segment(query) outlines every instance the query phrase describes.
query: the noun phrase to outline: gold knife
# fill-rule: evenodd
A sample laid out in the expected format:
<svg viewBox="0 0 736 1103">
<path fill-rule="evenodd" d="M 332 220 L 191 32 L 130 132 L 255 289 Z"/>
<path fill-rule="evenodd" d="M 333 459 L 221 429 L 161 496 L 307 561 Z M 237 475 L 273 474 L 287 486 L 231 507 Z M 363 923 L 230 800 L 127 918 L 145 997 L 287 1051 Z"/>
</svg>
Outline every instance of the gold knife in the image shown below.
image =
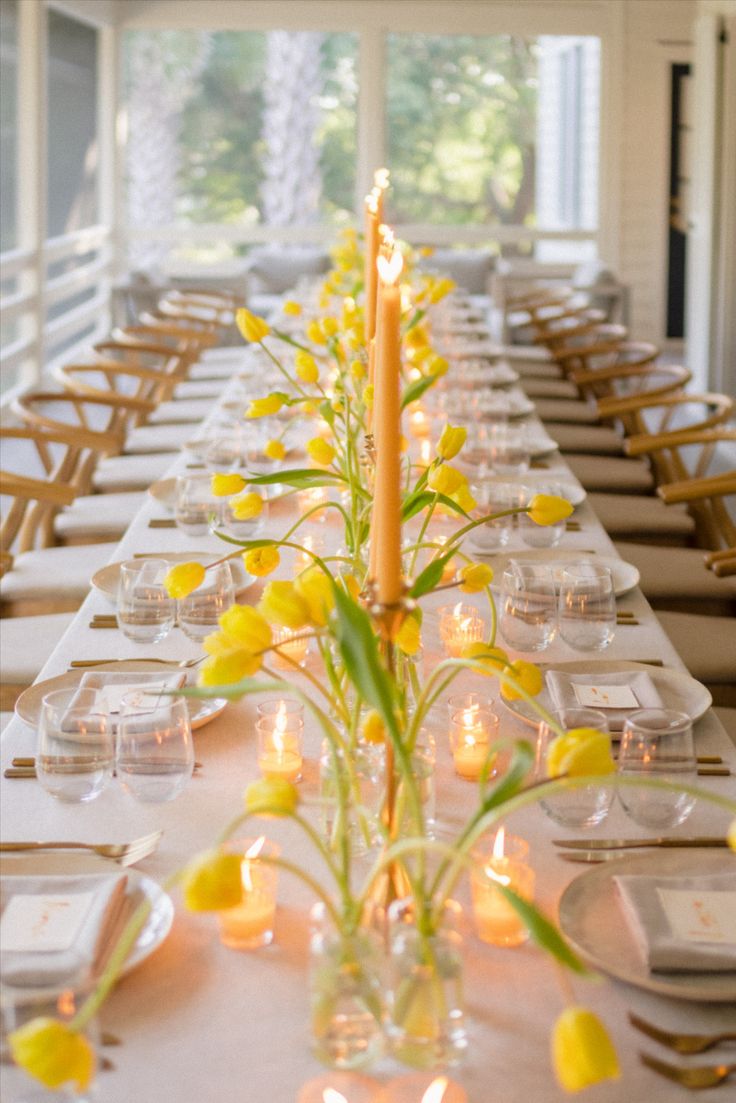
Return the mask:
<svg viewBox="0 0 736 1103">
<path fill-rule="evenodd" d="M 576 850 L 599 851 L 653 847 L 676 848 L 702 848 L 727 847 L 728 843 L 725 835 L 714 837 L 662 837 L 607 839 L 552 839 L 553 844 L 557 846 Z"/>
</svg>

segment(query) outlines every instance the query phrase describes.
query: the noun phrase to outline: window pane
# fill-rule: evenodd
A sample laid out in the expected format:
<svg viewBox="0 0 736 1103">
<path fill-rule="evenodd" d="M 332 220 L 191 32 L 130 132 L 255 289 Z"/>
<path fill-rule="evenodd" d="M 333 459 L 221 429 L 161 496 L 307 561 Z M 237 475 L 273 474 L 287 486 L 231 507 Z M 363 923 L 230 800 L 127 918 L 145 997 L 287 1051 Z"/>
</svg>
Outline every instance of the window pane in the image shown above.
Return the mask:
<svg viewBox="0 0 736 1103">
<path fill-rule="evenodd" d="M 402 223 L 542 225 L 546 228 L 594 226 L 597 178 L 584 175 L 591 157 L 597 166 L 598 121 L 598 39 L 566 38 L 565 58 L 555 52 L 556 36 L 535 40 L 506 35 L 486 36 L 388 35 L 387 126 L 392 185 L 390 217 Z M 540 123 L 547 108 L 554 115 L 553 140 L 547 142 Z M 547 65 L 550 50 L 554 59 Z"/>
<path fill-rule="evenodd" d="M 17 190 L 17 93 L 18 71 L 17 28 L 17 0 L 0 0 L 0 112 L 0 252 L 14 248 L 18 245 L 16 218 Z"/>
<path fill-rule="evenodd" d="M 169 225 L 177 221 L 247 225 L 301 225 L 315 222 L 342 223 L 350 217 L 354 203 L 356 147 L 357 41 L 354 35 L 301 32 L 144 32 L 127 32 L 124 37 L 128 139 L 128 210 L 131 227 Z M 154 244 L 135 246 L 135 263 L 151 263 L 168 251 Z"/>
<path fill-rule="evenodd" d="M 98 219 L 96 190 L 98 151 L 96 136 L 97 120 L 97 31 L 87 25 L 50 10 L 48 28 L 49 43 L 48 72 L 48 237 L 55 237 L 96 223 Z"/>
</svg>

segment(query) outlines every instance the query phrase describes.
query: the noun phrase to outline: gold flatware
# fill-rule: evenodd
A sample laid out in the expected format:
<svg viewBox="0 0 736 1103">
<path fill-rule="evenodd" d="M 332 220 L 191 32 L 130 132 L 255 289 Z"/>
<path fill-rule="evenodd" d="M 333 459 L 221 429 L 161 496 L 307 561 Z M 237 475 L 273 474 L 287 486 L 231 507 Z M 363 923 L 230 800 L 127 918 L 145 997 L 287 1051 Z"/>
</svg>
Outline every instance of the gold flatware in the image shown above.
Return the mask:
<svg viewBox="0 0 736 1103">
<path fill-rule="evenodd" d="M 36 761 L 35 756 L 29 756 L 27 757 L 16 757 L 12 759 L 11 766 L 15 768 L 31 768 L 35 769 Z M 203 764 L 198 761 L 194 761 L 194 770 L 201 768 Z"/>
<path fill-rule="evenodd" d="M 3 776 L 8 779 L 36 779 L 37 775 L 35 765 L 34 766 L 10 767 L 5 769 Z M 198 773 L 201 764 L 195 764 L 193 771 L 194 775 Z M 113 776 L 117 776 L 117 771 L 113 769 Z"/>
<path fill-rule="evenodd" d="M 736 1031 L 730 1031 L 711 1034 L 696 1034 L 667 1031 L 645 1020 L 630 1011 L 627 1017 L 633 1026 L 648 1036 L 682 1055 L 689 1055 L 702 1053 L 724 1042 L 731 1042 L 736 1041 Z"/>
<path fill-rule="evenodd" d="M 204 463 L 200 463 L 192 462 L 185 465 L 187 470 L 204 470 L 206 466 Z"/>
<path fill-rule="evenodd" d="M 642 1063 L 649 1068 L 661 1075 L 691 1090 L 699 1090 L 717 1086 L 731 1076 L 736 1070 L 736 1064 L 721 1064 L 710 1066 L 701 1066 L 679 1067 L 663 1061 L 648 1054 L 640 1053 L 639 1056 Z"/>
<path fill-rule="evenodd" d="M 203 655 L 195 659 L 177 661 L 173 660 L 166 660 L 156 657 L 135 657 L 134 659 L 122 660 L 118 658 L 110 658 L 90 660 L 72 660 L 69 665 L 69 669 L 84 669 L 116 663 L 125 662 L 155 663 L 175 669 L 186 669 L 194 667 L 203 661 L 207 656 Z"/>
<path fill-rule="evenodd" d="M 726 836 L 672 837 L 663 837 L 604 839 L 552 839 L 554 846 L 572 849 L 589 850 L 612 850 L 653 847 L 676 848 L 699 848 L 728 847 Z"/>
<path fill-rule="evenodd" d="M 115 629 L 118 627 L 116 619 L 109 621 L 90 621 L 88 625 L 89 628 L 94 630 L 111 629 Z"/>
<path fill-rule="evenodd" d="M 78 841 L 12 842 L 0 842 L 0 852 L 19 852 L 45 850 L 68 850 L 79 849 L 91 851 L 103 857 L 112 859 L 125 866 L 133 864 L 152 853 L 156 848 L 163 832 L 157 831 L 128 842 L 120 844 L 94 844 Z"/>
<path fill-rule="evenodd" d="M 176 521 L 172 518 L 154 518 L 148 521 L 148 527 L 152 529 L 167 529 L 176 527 Z"/>
</svg>

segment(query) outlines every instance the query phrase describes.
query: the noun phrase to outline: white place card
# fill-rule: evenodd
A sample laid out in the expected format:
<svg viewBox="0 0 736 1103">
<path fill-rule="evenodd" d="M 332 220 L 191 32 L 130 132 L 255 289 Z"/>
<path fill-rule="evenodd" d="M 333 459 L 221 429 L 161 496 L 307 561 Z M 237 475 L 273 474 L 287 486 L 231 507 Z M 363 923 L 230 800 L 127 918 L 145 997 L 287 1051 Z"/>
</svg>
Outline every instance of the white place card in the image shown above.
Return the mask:
<svg viewBox="0 0 736 1103">
<path fill-rule="evenodd" d="M 688 942 L 705 942 L 736 946 L 736 891 L 698 891 L 683 889 L 665 889 L 657 886 L 657 893 L 663 910 L 675 937 Z"/>
<path fill-rule="evenodd" d="M 600 709 L 634 709 L 639 707 L 639 702 L 632 688 L 627 685 L 605 685 L 599 686 L 586 684 L 572 683 L 576 699 L 581 707 Z"/>
<path fill-rule="evenodd" d="M 100 691 L 104 706 L 104 711 L 108 714 L 117 714 L 121 712 L 123 698 L 127 696 L 135 706 L 139 708 L 144 696 L 158 696 L 168 689 L 174 688 L 162 681 L 157 683 L 135 684 L 105 684 Z"/>
<path fill-rule="evenodd" d="M 18 894 L 12 897 L 4 911 L 0 923 L 0 946 L 3 952 L 59 952 L 68 950 L 74 943 L 88 915 L 94 896 L 91 892 L 70 894 Z"/>
</svg>

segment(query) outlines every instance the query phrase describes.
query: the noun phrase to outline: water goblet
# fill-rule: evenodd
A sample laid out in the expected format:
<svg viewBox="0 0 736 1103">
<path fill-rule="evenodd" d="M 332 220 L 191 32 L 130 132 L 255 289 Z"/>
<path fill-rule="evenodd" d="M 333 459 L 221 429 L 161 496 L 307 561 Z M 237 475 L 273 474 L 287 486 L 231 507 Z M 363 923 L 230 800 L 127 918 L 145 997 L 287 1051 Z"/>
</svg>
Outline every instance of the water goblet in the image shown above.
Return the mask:
<svg viewBox="0 0 736 1103">
<path fill-rule="evenodd" d="M 505 640 L 512 647 L 523 652 L 534 652 L 544 650 L 554 638 L 556 627 L 556 590 L 554 577 L 551 568 L 541 565 L 514 564 L 504 572 L 502 579 L 502 598 L 499 625 Z"/>
<path fill-rule="evenodd" d="M 147 692 L 138 690 L 124 695 L 121 704 L 117 752 L 117 774 L 125 791 L 142 802 L 160 803 L 173 800 L 183 791 L 192 775 L 194 763 L 194 751 L 189 714 L 185 699 L 154 691 Z"/>
<path fill-rule="evenodd" d="M 164 585 L 164 580 L 170 565 L 163 559 L 138 559 L 122 562 L 119 571 L 117 614 L 117 623 L 124 635 L 133 641 L 149 643 L 158 642 L 166 636 L 174 625 L 176 617 L 176 602 L 169 595 Z"/>
<path fill-rule="evenodd" d="M 611 568 L 591 563 L 580 563 L 568 566 L 562 571 L 559 596 L 559 634 L 574 649 L 585 651 L 599 651 L 609 646 L 614 637 L 616 625 L 616 597 Z"/>
<path fill-rule="evenodd" d="M 687 714 L 669 709 L 643 709 L 634 711 L 625 721 L 620 745 L 618 771 L 620 776 L 694 785 L 697 778 L 697 765 L 694 747 L 691 719 Z M 621 802 L 629 817 L 641 826 L 658 832 L 680 825 L 688 818 L 696 803 L 696 798 L 687 793 L 645 787 L 623 786 L 619 792 Z"/>
<path fill-rule="evenodd" d="M 115 757 L 113 731 L 102 696 L 95 689 L 75 688 L 52 691 L 43 698 L 39 722 L 36 762 L 36 776 L 43 789 L 57 799 L 67 802 L 87 802 L 96 798 L 108 785 L 112 777 Z"/>
<path fill-rule="evenodd" d="M 235 590 L 230 564 L 222 563 L 208 569 L 201 585 L 186 597 L 179 600 L 179 625 L 184 633 L 191 639 L 198 641 L 217 629 L 219 618 L 235 601 Z"/>
<path fill-rule="evenodd" d="M 612 807 L 615 789 L 602 783 L 571 788 L 563 792 L 540 799 L 540 804 L 547 815 L 558 824 L 574 828 L 591 828 L 603 822 Z M 608 720 L 601 710 L 571 707 L 558 710 L 551 714 L 565 731 L 581 728 L 591 728 L 607 733 L 609 729 Z M 547 752 L 557 733 L 543 719 L 538 726 L 535 761 L 535 780 L 540 782 L 547 779 Z"/>
</svg>

